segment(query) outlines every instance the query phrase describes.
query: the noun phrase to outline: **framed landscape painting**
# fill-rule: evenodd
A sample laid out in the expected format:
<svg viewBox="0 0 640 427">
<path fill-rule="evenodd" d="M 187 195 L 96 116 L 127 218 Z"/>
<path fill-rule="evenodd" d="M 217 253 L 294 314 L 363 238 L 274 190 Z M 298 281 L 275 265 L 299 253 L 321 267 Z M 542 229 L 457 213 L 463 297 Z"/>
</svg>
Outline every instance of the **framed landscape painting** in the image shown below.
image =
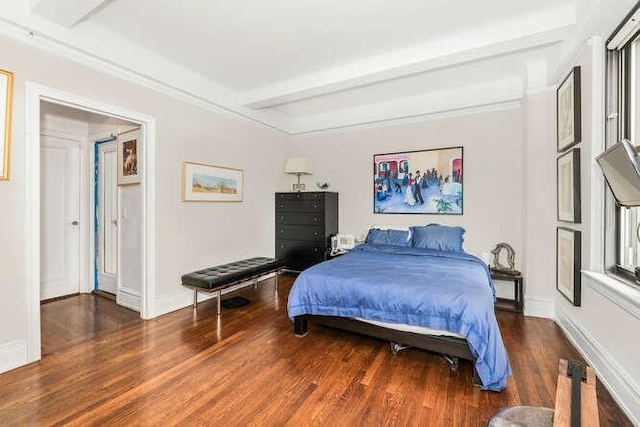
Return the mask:
<svg viewBox="0 0 640 427">
<path fill-rule="evenodd" d="M 461 215 L 463 211 L 463 147 L 446 148 L 379 154 L 373 155 L 373 207 L 374 213 L 387 214 L 430 214 Z"/>
<path fill-rule="evenodd" d="M 557 290 L 575 306 L 581 306 L 581 279 L 580 275 L 581 265 L 581 233 L 580 231 L 562 227 L 557 227 L 557 247 L 556 284 Z"/>
<path fill-rule="evenodd" d="M 182 169 L 182 200 L 192 202 L 241 202 L 243 199 L 243 170 L 204 164 L 188 162 L 184 162 Z"/>
</svg>

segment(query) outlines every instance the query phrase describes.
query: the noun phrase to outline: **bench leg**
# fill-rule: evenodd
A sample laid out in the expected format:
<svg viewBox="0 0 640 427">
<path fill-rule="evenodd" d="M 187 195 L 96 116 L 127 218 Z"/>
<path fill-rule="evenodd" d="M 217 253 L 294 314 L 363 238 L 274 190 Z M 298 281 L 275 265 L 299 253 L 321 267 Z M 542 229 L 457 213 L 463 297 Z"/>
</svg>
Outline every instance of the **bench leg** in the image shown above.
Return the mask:
<svg viewBox="0 0 640 427">
<path fill-rule="evenodd" d="M 197 306 L 197 290 L 194 289 L 194 293 L 193 306 L 194 310 Z"/>
<path fill-rule="evenodd" d="M 216 292 L 217 298 L 217 315 L 219 316 L 221 313 L 221 290 L 219 290 Z"/>
</svg>

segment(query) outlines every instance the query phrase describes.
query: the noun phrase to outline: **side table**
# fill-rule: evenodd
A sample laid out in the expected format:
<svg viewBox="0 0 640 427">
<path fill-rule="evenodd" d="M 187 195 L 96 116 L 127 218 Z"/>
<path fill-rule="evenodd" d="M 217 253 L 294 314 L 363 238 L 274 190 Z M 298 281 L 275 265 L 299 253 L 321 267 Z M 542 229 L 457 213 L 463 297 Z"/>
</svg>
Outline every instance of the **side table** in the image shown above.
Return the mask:
<svg viewBox="0 0 640 427">
<path fill-rule="evenodd" d="M 514 299 L 502 298 L 497 298 L 495 305 L 496 309 L 518 312 L 522 313 L 524 309 L 523 282 L 523 277 L 521 274 L 516 276 L 498 272 L 491 271 L 491 278 L 495 281 L 505 281 L 512 282 L 514 286 Z"/>
</svg>

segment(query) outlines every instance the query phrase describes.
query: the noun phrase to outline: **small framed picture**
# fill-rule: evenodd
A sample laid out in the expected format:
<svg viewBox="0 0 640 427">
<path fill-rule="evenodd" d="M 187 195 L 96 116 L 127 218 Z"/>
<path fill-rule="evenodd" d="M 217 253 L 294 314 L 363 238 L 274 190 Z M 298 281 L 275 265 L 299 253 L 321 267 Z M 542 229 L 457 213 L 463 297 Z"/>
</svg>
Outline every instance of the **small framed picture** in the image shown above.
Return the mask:
<svg viewBox="0 0 640 427">
<path fill-rule="evenodd" d="M 580 275 L 581 265 L 581 233 L 580 231 L 562 227 L 557 227 L 557 245 L 556 286 L 557 290 L 575 306 L 581 306 L 581 279 Z"/>
<path fill-rule="evenodd" d="M 243 199 L 243 170 L 191 162 L 184 162 L 182 169 L 182 200 L 189 202 L 241 202 Z"/>
<path fill-rule="evenodd" d="M 0 180 L 9 180 L 9 167 L 10 161 L 9 157 L 10 149 L 11 130 L 12 108 L 13 75 L 11 72 L 0 69 Z"/>
<path fill-rule="evenodd" d="M 581 202 L 580 159 L 580 149 L 575 148 L 560 156 L 557 160 L 557 220 L 575 223 L 581 223 Z"/>
<path fill-rule="evenodd" d="M 118 185 L 131 185 L 140 183 L 140 169 L 141 165 L 140 158 L 140 148 L 139 143 L 141 135 L 140 128 L 134 130 L 118 134 L 117 141 L 117 156 L 118 170 L 117 179 Z"/>
<path fill-rule="evenodd" d="M 581 94 L 580 66 L 576 66 L 572 70 L 559 86 L 557 90 L 557 152 L 562 152 L 581 141 Z"/>
</svg>

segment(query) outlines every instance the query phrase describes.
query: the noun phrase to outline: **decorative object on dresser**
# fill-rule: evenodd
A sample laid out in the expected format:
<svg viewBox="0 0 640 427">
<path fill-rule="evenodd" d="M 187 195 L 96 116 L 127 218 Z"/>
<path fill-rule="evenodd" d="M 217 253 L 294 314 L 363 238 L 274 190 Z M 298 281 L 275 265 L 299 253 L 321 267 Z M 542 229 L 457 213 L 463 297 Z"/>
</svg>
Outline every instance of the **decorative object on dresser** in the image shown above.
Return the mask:
<svg viewBox="0 0 640 427">
<path fill-rule="evenodd" d="M 459 215 L 463 214 L 463 147 L 446 148 L 381 154 L 374 155 L 373 198 L 374 213 L 408 214 L 438 214 Z"/>
<path fill-rule="evenodd" d="M 300 175 L 309 175 L 313 174 L 313 169 L 311 161 L 309 159 L 302 157 L 293 157 L 287 159 L 284 172 L 288 174 L 292 174 L 297 176 L 297 184 L 293 184 L 293 191 L 301 191 L 305 190 L 305 184 L 300 182 Z"/>
<path fill-rule="evenodd" d="M 580 67 L 576 65 L 559 86 L 557 90 L 557 152 L 562 152 L 581 141 L 581 100 Z"/>
<path fill-rule="evenodd" d="M 284 263 L 286 268 L 292 271 L 301 271 L 324 260 L 326 250 L 330 247 L 330 237 L 338 233 L 338 193 L 332 192 L 285 192 L 275 194 L 275 216 L 276 224 L 275 249 L 276 257 Z"/>
<path fill-rule="evenodd" d="M 188 162 L 184 162 L 182 173 L 182 200 L 190 202 L 242 202 L 243 198 L 243 170 L 204 164 Z"/>
<path fill-rule="evenodd" d="M 581 223 L 581 193 L 580 188 L 581 184 L 580 175 L 580 149 L 576 148 L 569 151 L 560 156 L 557 160 L 557 220 L 576 223 Z"/>
<path fill-rule="evenodd" d="M 13 73 L 0 69 L 0 180 L 9 180 L 9 152 L 11 132 L 12 102 L 13 78 Z"/>
</svg>

